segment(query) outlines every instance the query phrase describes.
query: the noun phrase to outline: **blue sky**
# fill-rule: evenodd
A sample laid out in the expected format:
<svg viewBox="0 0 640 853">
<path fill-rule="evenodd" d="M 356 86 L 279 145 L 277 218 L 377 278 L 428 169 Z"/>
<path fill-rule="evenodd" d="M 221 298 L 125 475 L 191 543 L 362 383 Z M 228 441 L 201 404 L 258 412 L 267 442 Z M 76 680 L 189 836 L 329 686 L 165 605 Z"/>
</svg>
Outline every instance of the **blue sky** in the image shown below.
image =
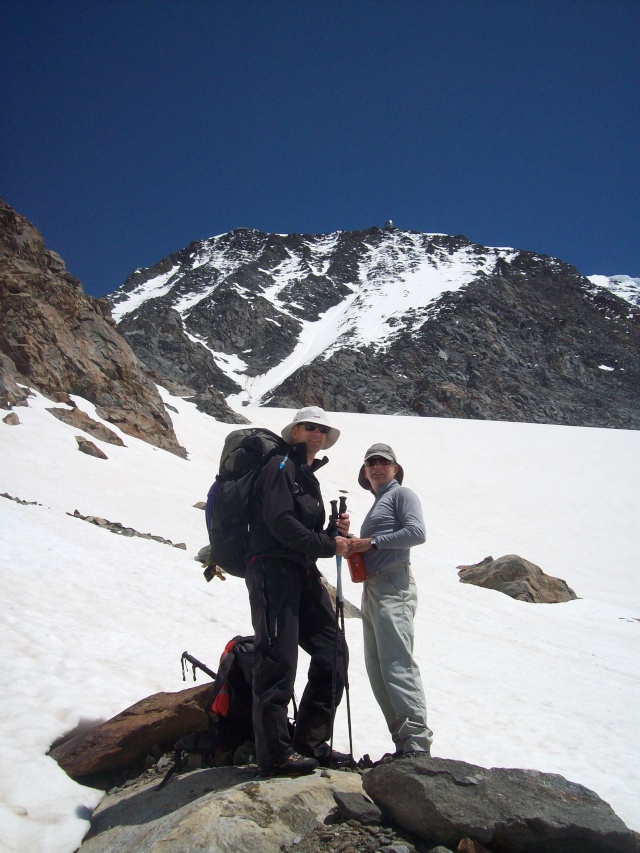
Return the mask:
<svg viewBox="0 0 640 853">
<path fill-rule="evenodd" d="M 638 118 L 640 114 L 640 0 L 310 0 L 44 0 L 0 0 L 0 196 L 41 230 L 48 248 L 58 251 L 89 294 L 100 295 L 116 289 L 133 269 L 150 265 L 191 242 L 243 226 L 266 231 L 316 233 L 381 226 L 390 218 L 401 229 L 461 234 L 486 245 L 516 247 L 561 257 L 585 273 L 640 275 Z"/>
</svg>

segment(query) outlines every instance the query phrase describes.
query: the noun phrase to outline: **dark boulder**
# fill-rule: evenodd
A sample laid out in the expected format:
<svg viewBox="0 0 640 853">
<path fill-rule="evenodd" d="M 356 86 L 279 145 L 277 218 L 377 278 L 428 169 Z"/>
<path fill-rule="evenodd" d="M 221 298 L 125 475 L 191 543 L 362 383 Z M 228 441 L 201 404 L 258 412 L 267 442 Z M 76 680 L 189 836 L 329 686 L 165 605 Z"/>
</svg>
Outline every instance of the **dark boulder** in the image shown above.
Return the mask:
<svg viewBox="0 0 640 853">
<path fill-rule="evenodd" d="M 559 775 L 519 769 L 484 768 L 459 761 L 421 757 L 403 759 L 377 766 L 363 774 L 363 788 L 376 804 L 402 826 L 433 845 L 443 845 L 455 850 L 462 839 L 468 838 L 488 847 L 494 853 L 637 853 L 635 835 L 596 793 Z"/>
</svg>

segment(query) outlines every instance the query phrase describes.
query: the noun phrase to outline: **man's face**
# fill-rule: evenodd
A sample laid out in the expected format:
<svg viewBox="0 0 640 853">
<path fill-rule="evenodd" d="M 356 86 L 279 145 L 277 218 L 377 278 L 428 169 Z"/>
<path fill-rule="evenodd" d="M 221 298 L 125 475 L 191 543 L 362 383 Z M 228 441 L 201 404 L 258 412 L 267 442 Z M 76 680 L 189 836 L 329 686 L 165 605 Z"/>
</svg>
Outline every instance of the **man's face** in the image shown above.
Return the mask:
<svg viewBox="0 0 640 853">
<path fill-rule="evenodd" d="M 373 456 L 365 462 L 365 475 L 375 493 L 379 487 L 384 486 L 394 479 L 399 467 L 399 466 L 380 456 Z"/>
<path fill-rule="evenodd" d="M 294 444 L 304 442 L 307 446 L 307 454 L 314 457 L 320 451 L 324 448 L 328 431 L 327 427 L 305 422 L 297 425 L 293 427 L 291 433 Z"/>
</svg>

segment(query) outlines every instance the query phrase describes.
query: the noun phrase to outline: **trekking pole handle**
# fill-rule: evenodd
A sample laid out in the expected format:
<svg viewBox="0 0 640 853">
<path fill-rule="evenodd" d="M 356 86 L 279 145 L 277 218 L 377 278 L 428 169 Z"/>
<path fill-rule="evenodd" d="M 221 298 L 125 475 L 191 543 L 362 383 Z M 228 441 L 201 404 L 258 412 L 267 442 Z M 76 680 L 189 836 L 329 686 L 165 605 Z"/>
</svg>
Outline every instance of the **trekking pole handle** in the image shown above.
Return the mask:
<svg viewBox="0 0 640 853">
<path fill-rule="evenodd" d="M 186 680 L 185 674 L 185 661 L 188 661 L 192 665 L 193 671 L 193 680 L 196 681 L 196 668 L 200 669 L 215 680 L 217 676 L 215 672 L 214 672 L 201 662 L 186 651 L 184 651 L 181 657 L 183 680 Z"/>
<path fill-rule="evenodd" d="M 338 513 L 339 517 L 345 515 L 347 510 L 347 501 L 345 496 L 340 496 L 339 500 L 339 504 L 340 504 Z"/>
<path fill-rule="evenodd" d="M 331 538 L 335 538 L 338 532 L 336 522 L 338 517 L 337 500 L 330 501 L 331 507 L 331 512 L 329 517 L 330 521 L 327 532 Z"/>
</svg>

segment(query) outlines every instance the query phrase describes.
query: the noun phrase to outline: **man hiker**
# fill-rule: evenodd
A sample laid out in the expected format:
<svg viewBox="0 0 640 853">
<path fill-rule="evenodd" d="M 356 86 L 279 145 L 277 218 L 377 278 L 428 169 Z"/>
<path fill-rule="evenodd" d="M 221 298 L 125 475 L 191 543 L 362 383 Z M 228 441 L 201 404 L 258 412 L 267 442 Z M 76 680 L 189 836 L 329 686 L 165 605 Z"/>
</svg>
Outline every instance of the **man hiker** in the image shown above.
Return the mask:
<svg viewBox="0 0 640 853">
<path fill-rule="evenodd" d="M 359 538 L 350 538 L 348 553 L 362 553 L 367 575 L 363 584 L 362 609 L 365 664 L 374 695 L 382 711 L 395 746 L 395 757 L 429 754 L 433 735 L 427 724 L 426 701 L 418 665 L 413 656 L 414 636 L 414 618 L 417 607 L 417 590 L 410 566 L 410 547 L 426 542 L 425 528 L 420 501 L 415 493 L 402 485 L 404 473 L 391 446 L 379 442 L 367 449 L 358 479 L 359 485 L 374 493 L 374 502 L 363 522 Z"/>
<path fill-rule="evenodd" d="M 348 656 L 346 645 L 337 625 L 330 598 L 321 581 L 316 559 L 346 555 L 349 520 L 347 515 L 337 520 L 337 536 L 325 528 L 325 512 L 316 471 L 329 461 L 316 455 L 335 444 L 341 432 L 329 423 L 326 413 L 319 407 L 302 408 L 280 434 L 290 447 L 287 453 L 272 456 L 258 475 L 254 489 L 254 517 L 250 529 L 246 576 L 255 640 L 253 679 L 253 723 L 258 767 L 263 776 L 311 774 L 318 766 L 338 766 L 350 763 L 350 756 L 332 751 L 328 743 L 332 732 L 332 680 L 337 647 L 336 706 L 339 702 L 345 685 Z M 299 705 L 293 739 L 289 726 L 288 707 L 293 695 L 299 646 L 311 656 L 308 681 Z"/>
</svg>

